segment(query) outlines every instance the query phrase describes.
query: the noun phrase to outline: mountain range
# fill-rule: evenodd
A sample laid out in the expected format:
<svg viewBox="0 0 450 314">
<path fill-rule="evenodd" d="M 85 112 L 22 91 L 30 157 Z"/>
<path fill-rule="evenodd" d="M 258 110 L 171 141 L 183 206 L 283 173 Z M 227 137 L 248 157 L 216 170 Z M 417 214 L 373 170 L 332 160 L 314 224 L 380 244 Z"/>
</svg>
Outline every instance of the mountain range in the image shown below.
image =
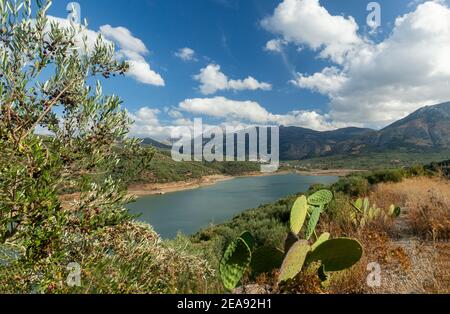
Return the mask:
<svg viewBox="0 0 450 314">
<path fill-rule="evenodd" d="M 438 151 L 450 149 L 450 102 L 423 107 L 404 118 L 380 130 L 352 127 L 323 132 L 297 127 L 280 127 L 280 160 L 299 160 L 307 158 L 340 154 L 351 154 L 355 155 L 373 152 L 379 152 L 397 150 L 420 152 Z M 170 146 L 160 143 L 152 139 L 145 139 L 144 143 L 164 149 L 170 148 Z"/>
</svg>

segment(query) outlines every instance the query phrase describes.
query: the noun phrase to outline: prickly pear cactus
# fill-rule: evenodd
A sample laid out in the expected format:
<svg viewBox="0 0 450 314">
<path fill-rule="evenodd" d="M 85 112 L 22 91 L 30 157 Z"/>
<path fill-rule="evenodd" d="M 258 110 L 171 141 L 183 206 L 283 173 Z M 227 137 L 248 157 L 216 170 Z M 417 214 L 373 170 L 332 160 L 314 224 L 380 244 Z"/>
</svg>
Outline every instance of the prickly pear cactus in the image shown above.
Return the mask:
<svg viewBox="0 0 450 314">
<path fill-rule="evenodd" d="M 363 209 L 363 200 L 360 198 L 359 198 L 352 204 L 354 208 L 358 210 L 359 212 L 363 212 L 362 207 Z"/>
<path fill-rule="evenodd" d="M 319 268 L 317 273 L 319 278 L 322 282 L 323 283 L 328 281 L 329 279 L 329 274 L 327 274 L 326 270 L 324 265 L 322 264 Z"/>
<path fill-rule="evenodd" d="M 306 263 L 308 264 L 319 261 L 323 264 L 327 272 L 340 271 L 349 268 L 358 262 L 362 256 L 363 250 L 361 245 L 356 239 L 342 238 L 338 238 L 325 241 L 315 248 L 308 256 Z"/>
<path fill-rule="evenodd" d="M 369 209 L 370 205 L 370 201 L 368 197 L 367 197 L 365 198 L 364 199 L 363 204 L 363 208 L 362 208 L 364 212 L 367 212 Z"/>
<path fill-rule="evenodd" d="M 323 209 L 321 207 L 315 206 L 311 206 L 311 212 L 310 217 L 307 224 L 306 232 L 305 236 L 308 241 L 314 233 L 316 227 L 318 223 Z"/>
<path fill-rule="evenodd" d="M 295 202 L 291 210 L 290 219 L 290 226 L 291 230 L 294 234 L 298 234 L 300 231 L 303 225 L 306 218 L 308 209 L 307 200 L 305 196 L 300 196 Z"/>
<path fill-rule="evenodd" d="M 310 251 L 310 247 L 307 241 L 303 240 L 299 240 L 294 244 L 286 255 L 281 266 L 278 281 L 279 283 L 293 278 L 301 271 L 307 256 Z"/>
<path fill-rule="evenodd" d="M 284 247 L 284 252 L 287 253 L 290 249 L 299 239 L 298 235 L 293 233 L 294 232 L 289 232 L 285 240 Z"/>
<path fill-rule="evenodd" d="M 236 240 L 229 244 L 220 262 L 219 269 L 220 274 L 224 287 L 229 290 L 233 290 L 242 278 L 246 270 L 250 264 L 252 255 L 251 250 L 245 239 L 247 239 L 247 241 L 252 240 L 249 233 L 245 233 L 240 237 L 236 239 Z"/>
<path fill-rule="evenodd" d="M 329 240 L 330 236 L 331 236 L 330 233 L 326 232 L 322 234 L 311 247 L 311 251 L 314 251 L 319 245 L 328 240 Z"/>
<path fill-rule="evenodd" d="M 369 198 L 363 198 L 365 199 L 360 198 L 355 201 L 356 202 L 352 204 L 355 209 L 361 213 L 367 213 L 370 208 L 370 202 Z"/>
<path fill-rule="evenodd" d="M 321 190 L 317 192 L 308 197 L 308 204 L 316 206 L 324 206 L 331 202 L 333 198 L 333 194 L 331 191 L 327 190 Z"/>
<path fill-rule="evenodd" d="M 389 216 L 394 217 L 399 217 L 401 214 L 401 208 L 392 204 L 390 207 L 389 212 Z"/>
<path fill-rule="evenodd" d="M 253 252 L 252 256 L 251 265 L 250 265 L 254 274 L 257 275 L 264 273 L 271 273 L 275 269 L 279 268 L 283 261 L 284 253 L 280 249 L 273 247 L 268 246 L 264 246 L 259 248 Z"/>
<path fill-rule="evenodd" d="M 244 241 L 250 249 L 252 251 L 254 247 L 255 243 L 255 241 L 253 237 L 250 232 L 246 231 L 240 235 L 240 238 L 244 240 Z"/>
</svg>

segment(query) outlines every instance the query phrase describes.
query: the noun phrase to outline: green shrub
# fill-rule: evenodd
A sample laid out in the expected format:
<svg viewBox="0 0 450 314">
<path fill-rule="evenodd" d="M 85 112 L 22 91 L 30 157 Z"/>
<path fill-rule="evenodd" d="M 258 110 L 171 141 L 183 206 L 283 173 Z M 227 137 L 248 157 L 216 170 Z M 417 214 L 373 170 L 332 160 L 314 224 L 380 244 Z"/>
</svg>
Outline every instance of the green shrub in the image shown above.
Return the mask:
<svg viewBox="0 0 450 314">
<path fill-rule="evenodd" d="M 219 284 L 212 267 L 191 244 L 180 239 L 176 242 L 167 243 L 162 241 L 149 225 L 137 223 L 127 223 L 117 226 L 104 228 L 93 234 L 69 234 L 60 250 L 63 255 L 60 259 L 50 258 L 32 263 L 21 261 L 8 267 L 0 267 L 0 293 L 53 293 L 98 294 L 149 294 L 172 293 L 215 293 L 220 292 Z M 79 263 L 81 272 L 81 286 L 70 287 L 66 282 L 69 275 L 67 265 L 74 262 Z"/>
<path fill-rule="evenodd" d="M 369 182 L 364 176 L 360 175 L 352 175 L 341 179 L 336 183 L 331 186 L 332 190 L 336 192 L 342 192 L 351 196 L 355 197 L 365 195 L 369 192 Z"/>
<path fill-rule="evenodd" d="M 410 177 L 423 176 L 428 174 L 423 165 L 413 165 L 413 166 L 406 169 L 405 170 L 406 175 Z"/>
<path fill-rule="evenodd" d="M 395 169 L 391 170 L 382 170 L 376 171 L 371 174 L 367 175 L 367 179 L 370 184 L 372 185 L 380 183 L 396 183 L 401 182 L 406 176 L 406 172 L 402 169 Z"/>
</svg>

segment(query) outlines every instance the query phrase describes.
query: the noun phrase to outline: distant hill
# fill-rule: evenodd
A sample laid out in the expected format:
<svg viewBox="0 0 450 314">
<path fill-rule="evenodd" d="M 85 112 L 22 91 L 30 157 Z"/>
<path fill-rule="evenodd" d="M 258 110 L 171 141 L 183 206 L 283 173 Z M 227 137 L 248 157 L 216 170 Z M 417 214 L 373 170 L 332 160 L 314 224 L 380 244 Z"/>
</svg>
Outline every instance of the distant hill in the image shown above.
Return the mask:
<svg viewBox="0 0 450 314">
<path fill-rule="evenodd" d="M 142 144 L 146 145 L 150 145 L 159 149 L 164 150 L 170 150 L 172 146 L 164 144 L 158 141 L 151 138 L 146 138 L 142 140 Z"/>
<path fill-rule="evenodd" d="M 441 148 L 443 149 L 450 148 L 450 101 L 439 105 L 423 107 L 405 118 L 398 121 L 385 128 L 373 135 L 369 144 L 371 146 L 385 148 L 385 147 L 394 148 L 399 146 L 415 148 Z"/>
<path fill-rule="evenodd" d="M 347 128 L 324 132 L 321 132 L 303 128 L 295 127 L 280 127 L 280 159 L 285 160 L 302 159 L 310 157 L 329 155 L 334 153 L 339 145 L 341 143 L 355 137 L 359 137 L 374 132 L 373 130 L 361 128 Z"/>
<path fill-rule="evenodd" d="M 450 102 L 424 107 L 404 118 L 378 131 L 372 129 L 351 127 L 329 131 L 321 132 L 299 127 L 280 127 L 280 160 L 299 160 L 320 157 L 351 155 L 355 156 L 373 152 L 379 153 L 400 151 L 404 153 L 408 151 L 418 153 L 446 151 L 450 149 Z M 142 143 L 164 150 L 171 150 L 170 146 L 147 137 Z M 209 142 L 205 138 L 204 143 Z"/>
<path fill-rule="evenodd" d="M 403 151 L 424 152 L 446 150 L 450 149 L 450 101 L 438 105 L 423 107 L 410 115 L 378 131 L 356 128 L 348 128 L 325 132 L 320 132 L 296 127 L 280 128 L 280 151 L 281 159 L 292 160 L 341 154 L 351 154 L 356 155 L 371 152 L 378 152 L 402 150 Z"/>
</svg>

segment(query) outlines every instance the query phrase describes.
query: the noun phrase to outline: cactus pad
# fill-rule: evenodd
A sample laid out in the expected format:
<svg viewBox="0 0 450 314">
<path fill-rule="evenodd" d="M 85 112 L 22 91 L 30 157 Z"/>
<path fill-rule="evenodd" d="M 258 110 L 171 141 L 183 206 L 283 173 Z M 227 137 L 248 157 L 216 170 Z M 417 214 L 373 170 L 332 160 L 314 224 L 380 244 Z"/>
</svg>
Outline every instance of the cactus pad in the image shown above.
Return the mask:
<svg viewBox="0 0 450 314">
<path fill-rule="evenodd" d="M 247 245 L 251 251 L 253 250 L 255 243 L 255 241 L 253 237 L 250 232 L 246 231 L 240 235 L 240 237 Z"/>
<path fill-rule="evenodd" d="M 328 240 L 329 240 L 330 236 L 331 236 L 330 233 L 325 232 L 325 233 L 322 234 L 311 247 L 311 251 L 314 251 L 319 245 Z"/>
<path fill-rule="evenodd" d="M 359 210 L 362 210 L 363 206 L 363 200 L 360 198 L 358 198 L 353 205 Z"/>
<path fill-rule="evenodd" d="M 340 271 L 349 268 L 359 261 L 362 255 L 363 250 L 361 244 L 357 240 L 346 238 L 340 238 L 328 240 L 319 245 L 315 250 L 310 253 L 306 262 L 309 264 L 316 261 L 321 261 L 327 271 L 333 272 L 334 271 Z"/>
<path fill-rule="evenodd" d="M 369 209 L 370 205 L 370 203 L 369 198 L 365 197 L 367 198 L 364 198 L 363 205 L 363 209 L 366 213 L 368 209 Z"/>
<path fill-rule="evenodd" d="M 306 239 L 309 240 L 314 233 L 316 227 L 319 221 L 322 210 L 322 208 L 313 206 L 311 209 L 311 213 L 310 217 L 308 221 L 306 232 Z"/>
<path fill-rule="evenodd" d="M 300 196 L 295 202 L 291 210 L 290 221 L 290 226 L 291 230 L 294 234 L 298 234 L 300 231 L 303 225 L 306 218 L 308 208 L 306 196 Z"/>
<path fill-rule="evenodd" d="M 331 202 L 333 198 L 333 194 L 331 191 L 327 190 L 321 190 L 317 192 L 308 197 L 308 204 L 317 206 L 326 205 Z"/>
<path fill-rule="evenodd" d="M 251 266 L 252 270 L 256 275 L 264 273 L 269 273 L 273 270 L 280 267 L 283 261 L 284 253 L 280 249 L 273 247 L 268 246 L 264 246 L 259 248 L 253 252 L 252 257 Z"/>
<path fill-rule="evenodd" d="M 286 253 L 289 251 L 293 244 L 295 244 L 299 239 L 299 237 L 295 234 L 293 232 L 289 232 L 285 240 L 284 247 L 284 252 Z"/>
<path fill-rule="evenodd" d="M 310 247 L 307 241 L 303 240 L 299 240 L 294 244 L 286 255 L 281 267 L 279 276 L 278 281 L 279 283 L 293 278 L 301 271 L 305 261 L 306 257 L 310 250 Z"/>
<path fill-rule="evenodd" d="M 245 271 L 250 264 L 252 255 L 251 250 L 249 246 L 244 239 L 248 237 L 249 233 L 243 233 L 244 238 L 240 237 L 231 243 L 226 249 L 219 266 L 220 275 L 225 288 L 229 290 L 234 289 L 241 279 Z"/>
<path fill-rule="evenodd" d="M 322 282 L 326 282 L 329 278 L 329 275 L 326 273 L 325 266 L 322 264 L 319 268 L 317 274 L 318 272 L 318 276 L 319 278 Z"/>
<path fill-rule="evenodd" d="M 392 204 L 390 207 L 389 211 L 389 215 L 393 217 L 399 217 L 401 213 L 401 208 Z"/>
</svg>

